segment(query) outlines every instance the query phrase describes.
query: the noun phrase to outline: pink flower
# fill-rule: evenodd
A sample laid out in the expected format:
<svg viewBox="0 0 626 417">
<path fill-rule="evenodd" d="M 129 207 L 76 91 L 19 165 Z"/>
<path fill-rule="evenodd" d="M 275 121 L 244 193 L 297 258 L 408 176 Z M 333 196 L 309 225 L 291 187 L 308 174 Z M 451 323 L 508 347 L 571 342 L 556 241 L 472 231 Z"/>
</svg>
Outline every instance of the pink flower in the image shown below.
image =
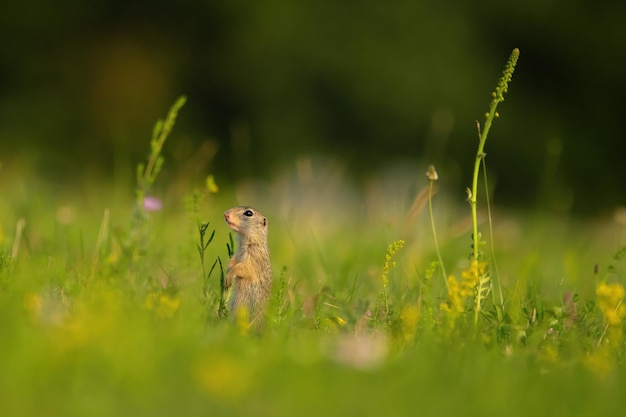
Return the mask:
<svg viewBox="0 0 626 417">
<path fill-rule="evenodd" d="M 162 209 L 162 204 L 161 200 L 155 197 L 150 196 L 146 196 L 144 199 L 143 204 L 143 209 L 149 212 L 155 211 L 158 211 Z"/>
</svg>

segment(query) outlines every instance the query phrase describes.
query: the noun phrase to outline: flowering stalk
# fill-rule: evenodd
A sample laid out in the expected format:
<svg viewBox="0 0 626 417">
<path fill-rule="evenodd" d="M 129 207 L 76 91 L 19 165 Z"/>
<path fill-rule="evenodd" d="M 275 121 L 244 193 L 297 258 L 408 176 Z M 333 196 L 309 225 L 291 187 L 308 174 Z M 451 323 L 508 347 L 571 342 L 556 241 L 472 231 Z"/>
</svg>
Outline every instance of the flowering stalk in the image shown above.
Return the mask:
<svg viewBox="0 0 626 417">
<path fill-rule="evenodd" d="M 391 260 L 396 252 L 404 246 L 404 240 L 397 240 L 388 246 L 382 273 L 381 277 L 383 288 L 380 296 L 382 308 L 384 308 L 385 317 L 389 325 L 390 319 L 390 314 L 389 299 L 387 291 L 388 283 L 389 282 L 388 277 L 390 271 L 396 266 L 396 262 Z M 381 309 L 377 308 L 377 313 Z"/>
<path fill-rule="evenodd" d="M 137 174 L 136 207 L 138 211 L 143 212 L 145 208 L 144 200 L 148 191 L 154 182 L 162 167 L 164 159 L 161 153 L 163 146 L 175 123 L 179 111 L 186 102 L 186 96 L 180 96 L 170 109 L 165 120 L 159 119 L 155 124 L 150 144 L 151 148 L 151 152 L 148 158 L 147 164 L 140 163 L 137 168 Z"/>
<path fill-rule="evenodd" d="M 161 201 L 153 197 L 147 195 L 162 167 L 164 159 L 161 154 L 163 146 L 175 123 L 178 112 L 186 102 L 186 96 L 180 96 L 170 109 L 165 119 L 158 119 L 154 127 L 150 144 L 151 151 L 149 155 L 146 163 L 139 163 L 137 167 L 137 180 L 135 209 L 133 214 L 131 230 L 129 235 L 124 245 L 127 254 L 132 258 L 136 253 L 137 247 L 144 237 L 143 234 L 148 211 L 157 211 L 161 209 L 162 205 Z"/>
<path fill-rule="evenodd" d="M 478 232 L 476 207 L 477 201 L 478 176 L 481 162 L 486 155 L 484 152 L 484 147 L 493 119 L 499 115 L 496 111 L 498 104 L 504 100 L 504 95 L 508 90 L 508 85 L 511 80 L 519 55 L 519 49 L 515 48 L 512 52 L 497 86 L 496 90 L 492 94 L 492 99 L 489 111 L 486 116 L 484 127 L 481 134 L 479 125 L 479 144 L 474 165 L 473 177 L 471 189 L 467 189 L 468 198 L 471 208 L 473 231 L 472 235 L 473 241 L 473 251 L 471 257 L 475 260 L 479 260 L 479 243 L 480 237 Z"/>
</svg>

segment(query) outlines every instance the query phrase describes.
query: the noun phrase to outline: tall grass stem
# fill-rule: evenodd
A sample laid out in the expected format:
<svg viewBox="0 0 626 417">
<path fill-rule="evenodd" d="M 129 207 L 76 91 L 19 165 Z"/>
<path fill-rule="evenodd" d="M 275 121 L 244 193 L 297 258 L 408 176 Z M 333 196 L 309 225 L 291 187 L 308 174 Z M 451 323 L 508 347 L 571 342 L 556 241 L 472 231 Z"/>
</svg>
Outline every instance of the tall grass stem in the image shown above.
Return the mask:
<svg viewBox="0 0 626 417">
<path fill-rule="evenodd" d="M 443 261 L 438 243 L 433 211 L 432 204 L 433 187 L 434 183 L 438 178 L 438 175 L 433 165 L 430 165 L 426 174 L 429 180 L 429 188 L 428 201 L 429 215 L 433 236 L 436 251 L 444 282 L 448 291 L 449 289 L 447 279 L 447 275 Z"/>
</svg>

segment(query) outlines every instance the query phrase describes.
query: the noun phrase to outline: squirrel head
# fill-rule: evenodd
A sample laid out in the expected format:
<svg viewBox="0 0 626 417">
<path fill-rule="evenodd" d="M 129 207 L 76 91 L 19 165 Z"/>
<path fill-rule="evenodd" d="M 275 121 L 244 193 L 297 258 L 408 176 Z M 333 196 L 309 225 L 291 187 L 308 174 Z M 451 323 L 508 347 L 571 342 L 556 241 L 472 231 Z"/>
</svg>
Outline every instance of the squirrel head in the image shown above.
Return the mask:
<svg viewBox="0 0 626 417">
<path fill-rule="evenodd" d="M 248 240 L 251 244 L 252 242 L 267 241 L 268 222 L 267 218 L 261 213 L 252 207 L 246 206 L 240 206 L 229 209 L 224 213 L 224 217 L 230 228 L 241 236 L 244 240 Z"/>
</svg>

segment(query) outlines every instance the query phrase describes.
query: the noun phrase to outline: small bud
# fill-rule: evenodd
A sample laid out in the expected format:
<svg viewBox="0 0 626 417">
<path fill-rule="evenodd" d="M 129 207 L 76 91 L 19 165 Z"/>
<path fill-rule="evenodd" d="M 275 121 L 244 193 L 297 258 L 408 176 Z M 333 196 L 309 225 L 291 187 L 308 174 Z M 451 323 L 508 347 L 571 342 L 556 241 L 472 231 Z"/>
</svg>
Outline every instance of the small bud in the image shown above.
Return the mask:
<svg viewBox="0 0 626 417">
<path fill-rule="evenodd" d="M 219 189 L 215 181 L 215 179 L 213 175 L 209 175 L 206 179 L 206 187 L 209 192 L 214 194 L 218 193 Z"/>
<path fill-rule="evenodd" d="M 438 179 L 438 175 L 434 165 L 429 165 L 426 175 L 428 177 L 429 181 L 437 181 Z"/>
</svg>

